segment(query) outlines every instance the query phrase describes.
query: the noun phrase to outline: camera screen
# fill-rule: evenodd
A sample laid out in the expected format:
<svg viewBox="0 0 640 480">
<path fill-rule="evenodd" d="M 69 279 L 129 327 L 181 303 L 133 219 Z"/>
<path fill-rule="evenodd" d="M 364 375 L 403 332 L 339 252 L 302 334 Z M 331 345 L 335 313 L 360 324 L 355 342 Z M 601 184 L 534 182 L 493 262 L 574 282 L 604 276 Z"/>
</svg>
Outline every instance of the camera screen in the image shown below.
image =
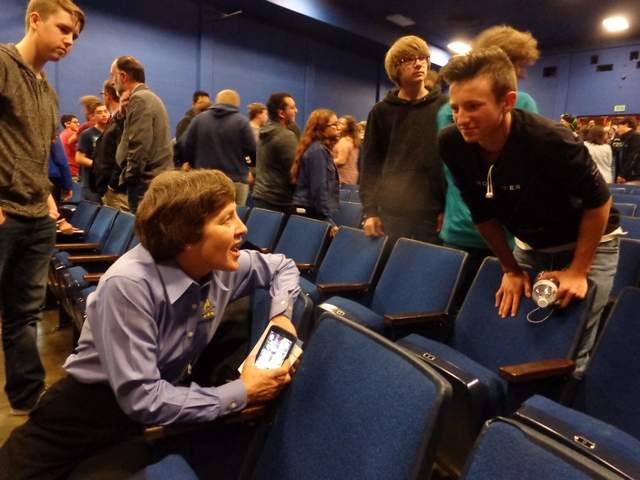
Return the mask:
<svg viewBox="0 0 640 480">
<path fill-rule="evenodd" d="M 293 341 L 283 336 L 272 330 L 269 332 L 266 340 L 258 353 L 255 364 L 258 368 L 265 369 L 271 369 L 280 367 L 284 362 L 288 354 L 293 343 Z"/>
</svg>

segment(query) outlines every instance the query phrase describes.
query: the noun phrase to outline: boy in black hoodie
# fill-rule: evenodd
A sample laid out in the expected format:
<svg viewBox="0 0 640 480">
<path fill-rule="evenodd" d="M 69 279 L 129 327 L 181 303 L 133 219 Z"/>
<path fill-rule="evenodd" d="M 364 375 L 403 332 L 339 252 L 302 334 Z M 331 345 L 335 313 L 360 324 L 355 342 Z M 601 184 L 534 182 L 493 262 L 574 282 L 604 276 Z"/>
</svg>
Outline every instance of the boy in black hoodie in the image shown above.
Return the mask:
<svg viewBox="0 0 640 480">
<path fill-rule="evenodd" d="M 390 48 L 385 57 L 385 68 L 390 79 L 398 86 L 397 90 L 390 91 L 385 99 L 375 105 L 368 117 L 364 143 L 364 160 L 360 191 L 365 218 L 364 229 L 368 236 L 390 235 L 392 242 L 401 236 L 437 243 L 444 205 L 444 181 L 441 160 L 438 156 L 436 114 L 447 99 L 437 86 L 429 92 L 425 87 L 425 80 L 430 64 L 429 48 L 424 40 L 415 36 L 405 36 L 397 40 Z"/>
<path fill-rule="evenodd" d="M 45 299 L 48 260 L 55 243 L 55 220 L 58 215 L 48 178 L 47 169 L 51 139 L 55 137 L 58 114 L 58 102 L 56 93 L 48 83 L 44 70 L 46 62 L 60 60 L 68 53 L 84 25 L 84 13 L 70 0 L 32 0 L 28 5 L 25 20 L 26 34 L 18 44 L 0 44 L 0 310 L 2 314 L 2 330 L 6 375 L 5 389 L 14 414 L 26 414 L 35 404 L 44 388 L 44 369 L 39 357 L 36 341 L 36 323 L 41 317 L 40 309 Z"/>
</svg>

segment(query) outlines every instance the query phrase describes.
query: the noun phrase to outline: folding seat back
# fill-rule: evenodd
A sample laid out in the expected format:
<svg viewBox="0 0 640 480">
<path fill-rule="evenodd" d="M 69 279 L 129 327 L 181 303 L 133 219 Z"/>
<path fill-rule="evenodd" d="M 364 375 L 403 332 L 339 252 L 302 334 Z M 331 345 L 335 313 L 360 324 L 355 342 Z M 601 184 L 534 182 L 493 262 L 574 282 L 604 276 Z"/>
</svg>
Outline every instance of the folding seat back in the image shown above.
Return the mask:
<svg viewBox="0 0 640 480">
<path fill-rule="evenodd" d="M 640 193 L 624 193 L 612 192 L 613 201 L 616 203 L 620 203 L 631 204 L 636 205 L 636 209 L 640 208 Z"/>
<path fill-rule="evenodd" d="M 615 426 L 640 440 L 640 403 L 638 399 L 638 387 L 640 383 L 640 330 L 638 321 L 640 309 L 640 289 L 628 287 L 620 293 L 605 325 L 583 380 L 579 386 L 572 407 Z"/>
<path fill-rule="evenodd" d="M 620 214 L 620 215 L 629 216 L 635 216 L 636 211 L 638 207 L 634 204 L 628 203 L 614 203 L 613 205 Z"/>
<path fill-rule="evenodd" d="M 638 217 L 620 216 L 620 223 L 622 228 L 627 234 L 626 238 L 640 240 L 640 218 Z"/>
<path fill-rule="evenodd" d="M 615 299 L 619 294 L 623 288 L 631 286 L 640 286 L 640 240 L 621 238 L 619 242 L 619 255 L 618 264 L 610 297 L 611 299 Z"/>
<path fill-rule="evenodd" d="M 494 258 L 486 258 L 483 263 L 472 285 L 455 323 L 451 347 L 496 373 L 501 366 L 525 363 L 541 359 L 575 358 L 593 296 L 593 287 L 585 301 L 574 302 L 564 309 L 555 309 L 548 319 L 541 323 L 531 324 L 526 317 L 537 307 L 531 298 L 522 297 L 517 315 L 513 317 L 501 318 L 495 306 L 495 294 L 501 284 L 502 272 L 499 262 Z M 544 312 L 531 313 L 531 318 L 535 321 L 543 316 Z M 534 280 L 534 273 L 530 271 L 530 279 Z"/>
<path fill-rule="evenodd" d="M 94 220 L 89 229 L 86 233 L 84 239 L 88 243 L 98 243 L 102 246 L 112 226 L 118 211 L 114 208 L 102 206 L 99 210 L 96 215 Z"/>
<path fill-rule="evenodd" d="M 270 430 L 253 471 L 252 479 L 309 480 L 352 478 L 373 480 L 420 479 L 429 477 L 443 414 L 448 402 L 450 387 L 438 374 L 382 337 L 353 322 L 326 314 L 307 347 L 293 381 L 283 395 Z"/>
<path fill-rule="evenodd" d="M 238 216 L 242 222 L 245 222 L 247 218 L 250 211 L 250 208 L 246 206 L 242 206 L 238 205 L 237 207 L 236 205 L 236 209 Z"/>
<path fill-rule="evenodd" d="M 612 470 L 600 464 L 592 458 L 535 429 L 515 420 L 498 417 L 487 422 L 472 451 L 461 478 L 465 480 L 483 480 L 506 479 L 530 480 L 549 479 L 578 480 L 601 479 L 621 479 L 626 477 L 619 476 Z"/>
<path fill-rule="evenodd" d="M 430 312 L 448 312 L 467 256 L 465 252 L 405 238 L 401 238 L 396 243 L 386 263 L 373 295 L 371 309 L 382 315 Z"/>
<path fill-rule="evenodd" d="M 363 230 L 344 226 L 339 228 L 327 251 L 318 271 L 315 284 L 371 284 L 381 259 L 383 250 L 386 243 L 386 237 L 367 237 Z"/>
<path fill-rule="evenodd" d="M 111 255 L 122 255 L 127 249 L 134 231 L 135 217 L 133 214 L 126 212 L 119 212 L 116 217 L 104 243 L 101 253 Z"/>
<path fill-rule="evenodd" d="M 289 258 L 293 259 L 300 270 L 305 271 L 313 270 L 318 266 L 321 254 L 326 242 L 331 225 L 327 222 L 296 215 L 291 215 L 288 220 L 281 235 L 274 252 L 283 254 Z"/>
<path fill-rule="evenodd" d="M 333 218 L 338 226 L 346 226 L 356 228 L 360 228 L 362 224 L 362 204 L 344 201 L 340 201 L 339 208 Z"/>
<path fill-rule="evenodd" d="M 70 222 L 75 228 L 86 231 L 88 230 L 95 218 L 100 208 L 99 204 L 87 201 L 80 201 L 78 204 L 71 217 Z"/>
<path fill-rule="evenodd" d="M 277 212 L 259 208 L 253 208 L 249 214 L 246 224 L 248 232 L 245 238 L 245 242 L 257 249 L 266 253 L 272 251 L 276 242 L 277 237 L 284 219 L 284 214 L 281 212 Z"/>
</svg>

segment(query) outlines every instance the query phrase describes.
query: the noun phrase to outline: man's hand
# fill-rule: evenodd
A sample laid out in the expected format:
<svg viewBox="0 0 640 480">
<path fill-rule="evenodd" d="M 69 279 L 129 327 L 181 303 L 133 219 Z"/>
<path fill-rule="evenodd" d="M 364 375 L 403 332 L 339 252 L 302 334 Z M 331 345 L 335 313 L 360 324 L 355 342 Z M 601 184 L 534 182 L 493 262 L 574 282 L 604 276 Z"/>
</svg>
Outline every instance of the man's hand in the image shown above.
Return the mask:
<svg viewBox="0 0 640 480">
<path fill-rule="evenodd" d="M 0 225 L 4 224 L 4 223 L 6 220 L 6 218 L 1 208 L 0 209 Z"/>
<path fill-rule="evenodd" d="M 370 237 L 377 237 L 384 236 L 385 232 L 384 231 L 382 222 L 380 218 L 381 217 L 373 216 L 367 218 L 364 223 L 364 230 L 366 235 Z"/>
<path fill-rule="evenodd" d="M 441 232 L 443 227 L 444 221 L 444 212 L 442 212 L 437 215 L 436 232 Z"/>
<path fill-rule="evenodd" d="M 53 220 L 57 220 L 58 219 L 60 215 L 56 204 L 54 199 L 52 195 L 50 194 L 47 198 L 47 204 L 49 215 Z"/>
<path fill-rule="evenodd" d="M 499 315 L 503 318 L 509 315 L 516 316 L 523 291 L 526 297 L 530 299 L 532 289 L 529 277 L 526 271 L 515 271 L 513 272 L 505 272 L 503 275 L 501 285 L 495 296 L 496 301 L 495 304 L 499 311 Z"/>
<path fill-rule="evenodd" d="M 289 361 L 285 360 L 284 364 L 279 369 L 260 369 L 255 366 L 255 356 L 250 356 L 246 362 L 240 378 L 244 383 L 247 395 L 247 405 L 253 405 L 262 403 L 274 399 L 279 393 L 291 380 L 290 370 L 291 368 Z"/>
<path fill-rule="evenodd" d="M 570 269 L 562 271 L 552 271 L 541 274 L 539 278 L 544 279 L 555 279 L 559 282 L 557 298 L 561 308 L 567 307 L 574 299 L 581 300 L 585 298 L 588 290 L 587 275 L 583 273 L 576 272 Z"/>
</svg>

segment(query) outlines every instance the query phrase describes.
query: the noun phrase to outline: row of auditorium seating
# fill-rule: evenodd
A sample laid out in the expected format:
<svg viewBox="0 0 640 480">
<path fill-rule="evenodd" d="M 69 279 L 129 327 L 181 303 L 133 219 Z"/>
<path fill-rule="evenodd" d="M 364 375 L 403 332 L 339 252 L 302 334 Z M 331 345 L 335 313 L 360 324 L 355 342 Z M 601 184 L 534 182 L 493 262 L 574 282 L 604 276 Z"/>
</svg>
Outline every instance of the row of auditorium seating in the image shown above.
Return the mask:
<svg viewBox="0 0 640 480">
<path fill-rule="evenodd" d="M 450 377 L 451 366 L 432 361 L 437 353 L 416 355 L 401 342 L 393 343 L 343 315 L 323 311 L 318 327 L 307 346 L 294 380 L 280 400 L 260 446 L 255 446 L 241 478 L 264 479 L 304 479 L 351 478 L 381 480 L 429 478 L 435 461 L 443 466 L 441 454 L 451 423 L 465 419 L 458 400 L 460 385 L 472 391 L 476 401 L 487 400 L 491 395 L 477 386 L 479 379 Z M 497 416 L 489 415 L 458 473 L 460 478 L 477 480 L 558 478 L 567 479 L 640 479 L 640 412 L 636 396 L 640 367 L 636 345 L 640 334 L 635 324 L 636 313 L 640 306 L 640 288 L 628 288 L 620 296 L 606 323 L 584 380 L 563 390 L 562 403 L 540 395 L 530 396 L 521 404 Z M 558 327 L 562 338 L 580 321 L 568 319 L 588 308 L 588 299 L 558 322 L 532 334 L 524 332 L 523 327 L 533 331 L 541 326 L 509 326 L 523 319 L 500 320 L 504 324 L 494 337 L 482 336 L 489 341 L 485 349 L 490 356 L 494 347 L 508 348 L 515 356 L 520 345 L 509 346 L 515 336 L 525 335 L 529 350 L 535 350 L 541 339 L 549 343 Z M 179 456 L 171 456 L 146 469 L 146 478 L 183 480 L 197 478 L 187 463 Z M 484 283 L 488 279 L 492 289 L 500 275 L 494 260 L 486 262 L 474 285 L 485 298 Z M 468 308 L 494 309 L 492 304 L 474 301 Z M 574 349 L 565 339 L 560 341 L 565 348 Z M 560 324 L 563 320 L 573 324 L 569 329 Z M 482 324 L 486 319 L 475 318 L 472 323 Z M 475 403 L 477 410 L 487 406 Z"/>
</svg>

